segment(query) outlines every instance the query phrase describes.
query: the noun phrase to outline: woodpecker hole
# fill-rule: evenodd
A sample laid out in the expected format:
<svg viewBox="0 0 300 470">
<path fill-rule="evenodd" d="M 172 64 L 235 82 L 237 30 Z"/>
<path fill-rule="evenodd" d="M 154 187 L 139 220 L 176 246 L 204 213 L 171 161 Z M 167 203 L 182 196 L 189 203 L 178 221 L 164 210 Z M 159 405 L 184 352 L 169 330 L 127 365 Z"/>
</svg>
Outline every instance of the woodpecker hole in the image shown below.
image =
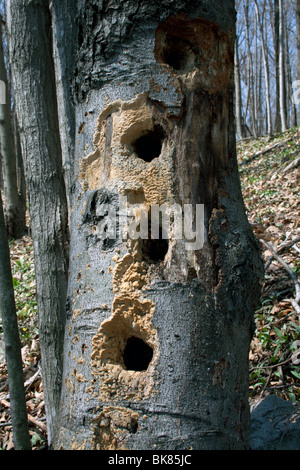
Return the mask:
<svg viewBox="0 0 300 470">
<path fill-rule="evenodd" d="M 178 71 L 183 70 L 187 67 L 193 65 L 194 59 L 194 55 L 190 44 L 180 40 L 178 37 L 175 37 L 166 42 L 164 47 L 162 51 L 161 59 L 163 63 L 170 65 L 173 69 Z"/>
<path fill-rule="evenodd" d="M 165 136 L 163 129 L 157 125 L 153 131 L 149 131 L 143 135 L 138 138 L 131 144 L 137 156 L 146 162 L 150 162 L 159 156 L 161 152 L 163 140 Z"/>
<path fill-rule="evenodd" d="M 133 336 L 128 338 L 123 354 L 123 358 L 124 364 L 127 370 L 140 371 L 146 371 L 152 359 L 153 355 L 153 351 L 151 347 L 141 339 Z"/>
<path fill-rule="evenodd" d="M 156 221 L 156 226 L 158 230 L 158 233 L 153 233 L 151 229 L 151 223 L 152 219 L 150 210 L 148 221 L 148 239 L 142 239 L 142 245 L 141 249 L 144 257 L 148 262 L 153 263 L 158 263 L 163 261 L 168 251 L 169 245 L 169 241 L 168 236 L 166 232 L 162 226 L 161 221 Z"/>
</svg>

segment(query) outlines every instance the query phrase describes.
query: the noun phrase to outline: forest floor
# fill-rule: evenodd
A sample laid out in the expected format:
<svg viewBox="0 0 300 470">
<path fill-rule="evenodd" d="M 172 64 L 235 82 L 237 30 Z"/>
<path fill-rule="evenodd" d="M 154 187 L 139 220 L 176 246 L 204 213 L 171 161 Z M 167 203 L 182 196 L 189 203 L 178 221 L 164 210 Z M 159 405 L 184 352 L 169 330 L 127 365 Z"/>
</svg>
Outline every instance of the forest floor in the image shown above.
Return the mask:
<svg viewBox="0 0 300 470">
<path fill-rule="evenodd" d="M 270 393 L 293 402 L 300 402 L 300 325 L 300 306 L 295 301 L 299 288 L 300 266 L 300 199 L 299 195 L 300 181 L 300 129 L 297 128 L 271 138 L 247 139 L 237 142 L 237 150 L 242 188 L 247 214 L 260 247 L 265 264 L 265 274 L 261 299 L 255 314 L 256 329 L 251 345 L 249 359 L 249 398 L 251 402 L 258 400 Z M 32 241 L 28 236 L 18 240 L 10 241 L 11 259 L 22 351 L 27 408 L 32 445 L 32 449 L 42 449 L 46 442 L 46 424 L 42 377 L 39 365 L 40 357 L 37 321 Z M 0 449 L 11 450 L 13 446 L 6 367 L 4 358 L 0 324 Z M 287 168 L 293 163 L 295 168 Z"/>
</svg>

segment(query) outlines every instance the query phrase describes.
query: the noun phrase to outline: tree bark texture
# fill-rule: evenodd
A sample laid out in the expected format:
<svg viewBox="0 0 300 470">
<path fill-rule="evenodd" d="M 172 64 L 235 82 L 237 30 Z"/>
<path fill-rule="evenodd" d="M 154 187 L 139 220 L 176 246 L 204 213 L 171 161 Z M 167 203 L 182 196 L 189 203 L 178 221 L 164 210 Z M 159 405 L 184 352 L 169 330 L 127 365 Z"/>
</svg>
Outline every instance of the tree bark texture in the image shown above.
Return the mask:
<svg viewBox="0 0 300 470">
<path fill-rule="evenodd" d="M 275 76 L 276 84 L 276 109 L 275 128 L 275 132 L 281 132 L 281 125 L 280 102 L 280 83 L 279 60 L 279 51 L 280 47 L 279 36 L 280 38 L 279 29 L 279 0 L 274 0 L 274 46 L 275 62 L 276 72 Z"/>
<path fill-rule="evenodd" d="M 296 0 L 296 21 L 297 41 L 297 80 L 299 80 L 300 82 L 300 0 Z M 298 127 L 300 124 L 300 103 L 296 103 L 297 105 L 297 121 Z"/>
<path fill-rule="evenodd" d="M 4 57 L 2 38 L 2 25 L 0 25 L 0 79 L 5 83 L 6 97 L 5 104 L 0 104 L 0 150 L 2 157 L 3 191 L 4 201 L 4 214 L 8 237 L 19 238 L 24 235 L 26 227 L 25 217 L 26 207 L 25 194 L 19 191 L 17 173 L 17 151 L 15 145 L 12 122 L 11 105 L 10 87 L 8 83 Z"/>
<path fill-rule="evenodd" d="M 285 45 L 284 36 L 284 8 L 283 4 L 284 0 L 279 0 L 279 71 L 280 93 L 280 105 L 281 127 L 283 133 L 287 130 L 287 117 L 286 96 L 286 92 L 285 69 L 285 50 L 284 43 Z"/>
<path fill-rule="evenodd" d="M 59 403 L 62 369 L 62 361 L 65 319 L 65 310 L 68 262 L 67 225 L 68 220 L 65 187 L 62 171 L 61 151 L 56 96 L 56 88 L 52 49 L 51 19 L 46 0 L 14 0 L 8 3 L 9 44 L 17 113 L 20 129 L 20 136 L 25 165 L 26 183 L 28 194 L 30 217 L 34 246 L 40 340 L 42 353 L 42 370 L 47 415 L 48 437 L 51 442 Z"/>
<path fill-rule="evenodd" d="M 269 79 L 269 74 L 268 59 L 267 50 L 264 38 L 263 29 L 259 12 L 257 1 L 255 0 L 255 7 L 257 19 L 258 27 L 260 35 L 262 55 L 263 55 L 263 60 L 265 76 L 265 93 L 267 113 L 267 131 L 268 135 L 272 135 L 272 127 L 271 106 L 270 102 Z"/>
<path fill-rule="evenodd" d="M 258 297 L 262 267 L 257 245 L 245 214 L 237 167 L 233 110 L 235 15 L 233 1 L 141 1 L 91 1 L 77 1 L 78 48 L 71 86 L 76 122 L 75 154 L 72 163 L 73 182 L 70 195 L 70 256 L 64 353 L 64 368 L 59 422 L 52 442 L 55 449 L 243 449 L 249 446 L 248 366 L 249 345 L 253 329 L 253 313 Z M 186 249 L 185 239 L 175 238 L 174 221 L 167 239 L 122 239 L 119 232 L 121 221 L 128 216 L 121 206 L 122 197 L 133 207 L 146 207 L 148 215 L 153 205 L 204 205 L 204 245 L 194 250 Z M 107 212 L 111 207 L 118 217 L 117 235 L 105 239 L 109 223 Z"/>
<path fill-rule="evenodd" d="M 234 47 L 234 63 L 235 93 L 235 112 L 236 130 L 238 139 L 242 139 L 244 135 L 243 129 L 242 118 L 241 85 L 240 69 L 239 58 L 238 44 L 238 40 L 236 39 Z"/>
</svg>

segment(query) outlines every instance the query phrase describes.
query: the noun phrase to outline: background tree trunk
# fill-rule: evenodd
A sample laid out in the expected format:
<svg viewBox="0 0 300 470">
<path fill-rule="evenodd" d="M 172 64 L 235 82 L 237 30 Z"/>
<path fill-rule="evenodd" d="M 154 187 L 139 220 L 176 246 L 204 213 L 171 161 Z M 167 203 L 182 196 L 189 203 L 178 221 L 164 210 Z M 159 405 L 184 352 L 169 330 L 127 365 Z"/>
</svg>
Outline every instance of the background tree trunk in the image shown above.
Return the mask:
<svg viewBox="0 0 300 470">
<path fill-rule="evenodd" d="M 6 85 L 6 104 L 0 104 L 0 145 L 2 157 L 3 194 L 5 203 L 4 208 L 4 213 L 8 236 L 14 238 L 19 238 L 24 235 L 26 227 L 25 215 L 26 209 L 26 202 L 23 194 L 19 191 L 17 175 L 17 159 L 12 122 L 11 107 L 10 85 L 8 83 L 4 57 L 2 38 L 2 25 L 0 20 L 0 78 Z"/>
<path fill-rule="evenodd" d="M 253 62 L 252 58 L 250 42 L 249 23 L 249 17 L 248 13 L 249 9 L 249 4 L 248 0 L 243 0 L 243 9 L 245 25 L 245 29 L 247 50 L 247 77 L 248 97 L 250 108 L 251 128 L 253 136 L 257 137 L 258 133 L 257 132 L 257 109 L 256 90 L 254 81 L 253 70 Z"/>
<path fill-rule="evenodd" d="M 296 20 L 297 40 L 297 80 L 299 80 L 300 82 L 300 0 L 296 0 Z M 297 121 L 298 127 L 300 124 L 300 103 L 297 103 Z"/>
<path fill-rule="evenodd" d="M 22 149 L 25 161 L 26 184 L 28 192 L 31 225 L 34 245 L 40 342 L 42 354 L 42 371 L 47 415 L 48 437 L 51 442 L 59 405 L 62 371 L 62 356 L 65 320 L 65 309 L 68 261 L 67 232 L 67 205 L 64 181 L 62 173 L 61 151 L 56 98 L 56 90 L 51 38 L 51 19 L 48 9 L 48 2 L 44 0 L 29 2 L 22 0 L 8 1 L 8 19 L 11 63 Z"/>
<path fill-rule="evenodd" d="M 284 38 L 284 19 L 283 0 L 279 0 L 279 69 L 280 91 L 280 104 L 281 126 L 282 132 L 285 132 L 287 129 L 287 119 L 286 96 L 285 67 Z"/>
<path fill-rule="evenodd" d="M 276 132 L 280 132 L 281 130 L 280 102 L 280 88 L 279 57 L 279 4 L 279 0 L 274 0 L 274 38 L 275 66 L 276 88 L 276 106 L 275 129 Z"/>
<path fill-rule="evenodd" d="M 265 96 L 266 100 L 267 118 L 267 133 L 272 136 L 272 128 L 271 107 L 270 102 L 269 79 L 269 72 L 267 56 L 266 43 L 265 45 L 263 30 L 260 17 L 258 5 L 256 0 L 255 1 L 255 6 L 257 19 L 258 27 L 260 33 L 261 47 L 263 57 L 263 61 L 265 77 Z"/>
<path fill-rule="evenodd" d="M 241 111 L 242 110 L 241 95 L 241 89 L 240 68 L 239 64 L 238 45 L 238 41 L 237 37 L 235 41 L 234 52 L 235 73 L 234 78 L 235 76 L 235 114 L 236 124 L 237 138 L 241 140 L 244 136 Z"/>
<path fill-rule="evenodd" d="M 74 108 L 71 96 L 70 82 L 72 78 L 74 58 L 76 51 L 77 25 L 74 19 L 77 13 L 76 3 L 72 0 L 50 2 L 53 37 L 53 55 L 56 83 L 59 125 L 60 133 L 63 172 L 66 188 L 66 195 L 69 202 L 73 180 L 73 164 L 75 135 L 75 119 Z"/>
</svg>

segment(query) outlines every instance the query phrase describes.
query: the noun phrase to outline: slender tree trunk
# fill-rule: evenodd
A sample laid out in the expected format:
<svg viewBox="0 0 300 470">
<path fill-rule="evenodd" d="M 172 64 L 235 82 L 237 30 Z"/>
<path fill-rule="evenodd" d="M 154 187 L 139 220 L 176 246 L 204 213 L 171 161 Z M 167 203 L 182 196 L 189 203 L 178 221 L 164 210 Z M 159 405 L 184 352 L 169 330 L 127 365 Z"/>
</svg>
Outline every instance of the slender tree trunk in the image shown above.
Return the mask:
<svg viewBox="0 0 300 470">
<path fill-rule="evenodd" d="M 17 171 L 17 160 L 12 123 L 11 110 L 11 99 L 9 91 L 10 89 L 8 82 L 4 59 L 2 39 L 2 26 L 0 21 L 0 78 L 6 85 L 6 104 L 0 104 L 0 142 L 2 158 L 3 191 L 4 201 L 4 213 L 8 236 L 14 238 L 19 238 L 24 235 L 26 227 L 25 217 L 26 207 L 24 199 L 18 190 Z"/>
<path fill-rule="evenodd" d="M 11 416 L 13 429 L 13 441 L 16 450 L 29 450 L 31 446 L 28 425 L 24 385 L 21 352 L 21 345 L 19 335 L 13 288 L 8 242 L 7 238 L 3 212 L 1 192 L 0 193 L 0 308 L 5 346 L 7 370 L 8 371 L 9 391 Z"/>
<path fill-rule="evenodd" d="M 274 0 L 274 43 L 275 65 L 275 69 L 276 91 L 276 106 L 275 127 L 275 131 L 280 133 L 281 129 L 281 125 L 280 104 L 280 90 L 279 57 L 279 0 Z"/>
<path fill-rule="evenodd" d="M 299 81 L 298 88 L 299 90 L 300 80 L 300 0 L 296 0 L 296 19 L 297 39 L 297 80 Z M 297 121 L 298 127 L 300 124 L 300 102 L 299 102 L 297 104 L 296 102 L 297 108 Z M 298 101 L 299 101 L 299 92 L 297 95 L 298 97 Z"/>
<path fill-rule="evenodd" d="M 281 127 L 283 133 L 287 130 L 287 120 L 286 99 L 285 76 L 284 40 L 284 25 L 283 0 L 279 0 L 279 69 L 280 91 L 280 105 Z"/>
<path fill-rule="evenodd" d="M 240 68 L 239 64 L 238 43 L 238 39 L 236 39 L 234 49 L 234 56 L 235 70 L 234 68 L 235 76 L 235 114 L 236 124 L 237 138 L 241 140 L 244 136 L 242 121 L 242 116 L 241 87 Z"/>
<path fill-rule="evenodd" d="M 286 91 L 286 99 L 287 121 L 287 126 L 288 128 L 296 126 L 297 119 L 296 118 L 296 109 L 293 100 L 292 72 L 291 70 L 290 55 L 289 51 L 291 46 L 290 42 L 289 31 L 290 28 L 288 22 L 288 16 L 294 12 L 294 7 L 288 4 L 286 7 L 285 15 L 286 19 L 284 26 L 285 46 L 285 79 L 286 83 L 285 87 Z"/>
<path fill-rule="evenodd" d="M 255 0 L 255 5 L 257 20 L 258 27 L 260 35 L 262 55 L 263 55 L 263 61 L 265 77 L 265 93 L 267 113 L 267 131 L 268 135 L 272 135 L 272 127 L 271 108 L 270 101 L 269 78 L 269 70 L 268 65 L 266 45 L 265 43 L 262 25 L 259 11 L 258 7 L 257 0 Z"/>
<path fill-rule="evenodd" d="M 73 19 L 77 13 L 76 2 L 72 0 L 60 1 L 50 2 L 53 37 L 53 54 L 56 82 L 59 125 L 61 141 L 62 162 L 67 198 L 69 202 L 74 177 L 73 172 L 73 163 L 75 136 L 75 119 L 74 106 L 71 97 L 71 91 L 70 82 L 72 78 L 74 59 L 76 48 L 77 26 Z"/>
<path fill-rule="evenodd" d="M 27 200 L 26 195 L 26 185 L 25 180 L 24 165 L 20 137 L 19 126 L 17 120 L 15 105 L 13 108 L 13 125 L 14 143 L 16 155 L 16 163 L 17 179 L 17 183 L 18 195 L 22 202 L 22 207 L 24 207 L 25 214 L 26 216 L 26 204 Z"/>
<path fill-rule="evenodd" d="M 261 70 L 259 62 L 259 58 L 261 55 L 258 50 L 257 18 L 255 14 L 254 19 L 254 51 L 253 58 L 254 56 L 253 63 L 253 88 L 254 108 L 255 124 L 256 128 L 257 136 L 261 135 L 261 118 L 260 120 L 261 112 L 260 102 L 261 92 L 261 88 L 259 87 L 260 83 L 261 74 Z"/>
<path fill-rule="evenodd" d="M 247 56 L 248 84 L 247 82 L 248 88 L 248 92 L 250 108 L 250 114 L 252 122 L 252 132 L 255 138 L 258 135 L 257 130 L 257 107 L 256 92 L 253 74 L 253 63 L 250 43 L 249 22 L 249 17 L 248 13 L 249 9 L 249 4 L 248 0 L 247 1 L 243 0 L 243 7 L 245 26 L 246 36 L 247 52 Z"/>
<path fill-rule="evenodd" d="M 39 324 L 39 331 L 42 354 L 42 370 L 47 416 L 48 438 L 51 442 L 59 405 L 62 371 L 62 356 L 65 321 L 65 308 L 68 264 L 67 241 L 67 205 L 64 181 L 62 173 L 61 151 L 57 109 L 55 79 L 51 39 L 51 21 L 47 0 L 38 0 L 31 2 L 23 0 L 8 1 L 8 16 L 11 64 L 21 142 L 25 163 L 26 184 L 28 193 L 30 216 L 34 246 Z"/>
</svg>

